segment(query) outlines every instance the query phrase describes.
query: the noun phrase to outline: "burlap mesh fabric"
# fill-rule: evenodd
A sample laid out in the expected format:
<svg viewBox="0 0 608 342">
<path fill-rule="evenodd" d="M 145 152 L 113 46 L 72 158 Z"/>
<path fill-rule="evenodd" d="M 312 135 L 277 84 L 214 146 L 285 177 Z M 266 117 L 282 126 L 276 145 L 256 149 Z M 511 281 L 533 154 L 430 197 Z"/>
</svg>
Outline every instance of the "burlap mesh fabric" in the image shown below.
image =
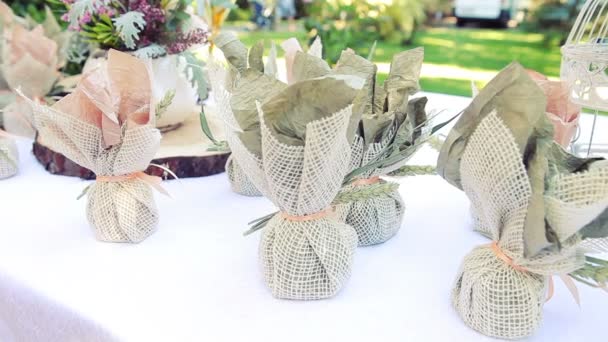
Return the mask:
<svg viewBox="0 0 608 342">
<path fill-rule="evenodd" d="M 0 179 L 8 178 L 14 176 L 18 171 L 19 156 L 18 151 L 16 144 L 14 140 L 8 137 L 0 137 Z"/>
<path fill-rule="evenodd" d="M 388 240 L 397 234 L 401 226 L 405 209 L 405 205 L 401 196 L 397 190 L 396 190 L 386 196 L 378 197 L 361 201 L 340 205 L 337 211 L 340 215 L 344 217 L 345 222 L 353 227 L 357 233 L 359 246 L 368 246 L 382 243 Z M 355 169 L 359 167 L 370 163 L 377 158 L 380 153 L 385 147 L 389 138 L 382 142 L 372 144 L 364 151 L 363 137 L 357 136 L 351 146 L 352 156 L 351 168 Z M 360 176 L 360 178 L 368 178 L 381 175 L 380 170 L 373 170 Z M 367 185 L 348 185 L 345 190 L 355 187 L 362 187 Z"/>
<path fill-rule="evenodd" d="M 229 110 L 231 93 L 226 88 L 228 80 L 227 78 L 228 72 L 225 68 L 214 61 L 209 63 L 209 76 L 213 90 L 212 95 L 215 102 L 218 107 L 218 113 L 224 125 L 224 130 L 229 147 L 232 149 L 236 136 L 237 132 L 241 131 L 237 121 Z M 263 195 L 255 186 L 248 178 L 247 174 L 243 171 L 240 165 L 230 156 L 226 165 L 226 171 L 232 190 L 241 195 L 254 197 Z"/>
<path fill-rule="evenodd" d="M 277 214 L 267 225 L 262 234 L 260 248 L 261 261 L 264 268 L 264 277 L 274 296 L 287 299 L 309 300 L 327 298 L 335 295 L 349 278 L 354 254 L 357 244 L 357 236 L 353 228 L 341 222 L 331 214 L 321 218 L 302 222 L 287 219 L 281 214 Z M 302 216 L 310 215 L 327 210 L 341 188 L 344 177 L 349 170 L 351 158 L 350 146 L 345 136 L 352 111 L 351 106 L 333 115 L 311 123 L 306 128 L 306 146 L 292 146 L 283 144 L 276 139 L 265 124 L 261 113 L 262 128 L 263 165 L 269 198 L 287 215 Z"/>
<path fill-rule="evenodd" d="M 249 179 L 246 174 L 232 156 L 230 156 L 227 161 L 225 169 L 229 179 L 232 190 L 237 193 L 245 196 L 249 196 L 254 197 L 261 196 L 261 193 Z"/>
<path fill-rule="evenodd" d="M 491 238 L 498 242 L 499 249 L 523 270 L 516 268 L 502 260 L 489 245 L 478 247 L 465 257 L 452 293 L 452 302 L 458 313 L 467 325 L 488 336 L 509 339 L 523 338 L 532 334 L 539 325 L 542 318 L 542 309 L 545 299 L 548 277 L 553 274 L 566 274 L 580 268 L 584 261 L 574 236 L 564 243 L 561 251 L 544 251 L 532 257 L 525 257 L 523 235 L 528 205 L 532 191 L 522 159 L 514 139 L 509 130 L 493 111 L 479 125 L 471 136 L 462 157 L 460 168 L 463 189 L 471 201 L 478 227 L 483 227 Z"/>
<path fill-rule="evenodd" d="M 160 145 L 160 132 L 151 125 L 129 127 L 123 125 L 122 142 L 107 149 L 102 146 L 102 133 L 99 128 L 47 107 L 32 103 L 34 111 L 34 120 L 39 133 L 44 136 L 48 147 L 63 154 L 78 164 L 91 170 L 98 176 L 123 176 L 145 170 L 149 165 Z M 87 217 L 98 238 L 103 241 L 114 242 L 140 242 L 154 232 L 157 226 L 159 217 L 151 187 L 137 178 L 114 182 L 96 182 L 88 190 Z"/>
<path fill-rule="evenodd" d="M 301 222 L 288 219 L 283 215 L 304 216 L 326 211 L 341 188 L 344 177 L 350 169 L 350 148 L 346 138 L 346 131 L 353 107 L 349 107 L 331 116 L 311 123 L 306 128 L 306 146 L 291 146 L 279 142 L 264 123 L 262 114 L 262 143 L 263 157 L 256 156 L 248 150 L 235 135 L 231 144 L 233 155 L 258 189 L 283 211 L 270 220 L 262 232 L 260 244 L 260 258 L 264 273 L 264 279 L 275 297 L 284 299 L 311 300 L 327 298 L 336 294 L 349 278 L 354 254 L 357 244 L 357 235 L 353 228 L 345 224 L 332 213 L 316 219 Z M 228 109 L 224 115 L 231 116 Z"/>
</svg>

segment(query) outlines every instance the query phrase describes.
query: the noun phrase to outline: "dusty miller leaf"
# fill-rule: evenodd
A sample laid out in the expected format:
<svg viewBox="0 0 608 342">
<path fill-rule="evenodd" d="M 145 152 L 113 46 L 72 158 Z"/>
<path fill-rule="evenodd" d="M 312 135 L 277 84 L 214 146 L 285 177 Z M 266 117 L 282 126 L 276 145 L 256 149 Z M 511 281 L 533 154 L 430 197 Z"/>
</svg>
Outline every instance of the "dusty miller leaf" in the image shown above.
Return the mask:
<svg viewBox="0 0 608 342">
<path fill-rule="evenodd" d="M 113 0 L 76 0 L 71 6 L 70 10 L 68 14 L 68 18 L 71 26 L 79 26 L 79 20 L 87 13 L 93 12 L 98 8 L 108 4 Z"/>
<path fill-rule="evenodd" d="M 191 81 L 192 85 L 197 88 L 197 91 L 200 99 L 203 100 L 208 97 L 207 84 L 205 77 L 203 68 L 204 62 L 196 57 L 192 52 L 187 51 L 180 54 L 180 56 L 184 58 L 186 62 L 186 68 L 185 70 L 187 78 Z"/>
<path fill-rule="evenodd" d="M 164 47 L 157 44 L 153 44 L 146 47 L 137 50 L 132 54 L 135 56 L 141 59 L 153 59 L 164 56 L 168 53 Z"/>
<path fill-rule="evenodd" d="M 117 18 L 114 18 L 113 21 L 121 39 L 122 39 L 126 47 L 133 50 L 136 46 L 136 41 L 139 40 L 139 33 L 145 28 L 146 24 L 143 13 L 134 11 L 131 11 L 124 14 Z"/>
</svg>

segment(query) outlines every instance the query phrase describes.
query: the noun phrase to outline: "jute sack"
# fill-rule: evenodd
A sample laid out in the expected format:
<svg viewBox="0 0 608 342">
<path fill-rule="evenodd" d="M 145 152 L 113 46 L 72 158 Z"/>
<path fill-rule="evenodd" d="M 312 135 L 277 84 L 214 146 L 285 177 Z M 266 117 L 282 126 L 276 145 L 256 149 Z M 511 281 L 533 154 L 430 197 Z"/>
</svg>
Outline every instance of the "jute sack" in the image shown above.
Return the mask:
<svg viewBox="0 0 608 342">
<path fill-rule="evenodd" d="M 227 161 L 225 169 L 228 176 L 231 187 L 233 191 L 239 194 L 246 196 L 256 197 L 261 196 L 261 193 L 249 179 L 246 174 L 232 156 L 230 156 Z"/>
<path fill-rule="evenodd" d="M 580 240 L 573 236 L 564 240 L 560 251 L 546 250 L 532 256 L 524 256 L 524 227 L 532 192 L 530 182 L 517 145 L 509 130 L 497 115 L 493 112 L 483 119 L 470 138 L 462 157 L 460 172 L 463 189 L 471 201 L 480 227 L 486 228 L 487 233 L 495 242 L 489 245 L 478 247 L 465 257 L 452 292 L 453 305 L 465 323 L 474 329 L 488 336 L 509 339 L 523 338 L 532 334 L 540 324 L 542 317 L 542 308 L 545 301 L 549 275 L 567 274 L 583 266 L 585 257 L 578 247 Z"/>
<path fill-rule="evenodd" d="M 12 138 L 8 137 L 4 137 L 0 135 L 0 179 L 8 178 L 14 176 L 18 171 L 19 156 L 17 147 L 15 142 Z M 2 134 L 1 130 L 0 134 Z"/>
<path fill-rule="evenodd" d="M 354 228 L 357 233 L 359 246 L 368 246 L 383 243 L 395 236 L 401 227 L 402 222 L 405 209 L 405 205 L 401 196 L 397 190 L 393 190 L 388 196 L 377 197 L 365 200 L 353 202 L 348 204 L 339 205 L 337 211 L 343 216 L 346 223 Z M 363 139 L 357 135 L 355 142 L 351 145 L 353 160 L 357 161 L 358 166 L 365 165 L 376 158 L 384 146 L 383 143 L 371 144 L 366 152 L 363 151 Z M 363 187 L 382 181 L 379 177 L 378 170 L 372 170 L 345 188 L 347 190 L 357 187 Z"/>
</svg>

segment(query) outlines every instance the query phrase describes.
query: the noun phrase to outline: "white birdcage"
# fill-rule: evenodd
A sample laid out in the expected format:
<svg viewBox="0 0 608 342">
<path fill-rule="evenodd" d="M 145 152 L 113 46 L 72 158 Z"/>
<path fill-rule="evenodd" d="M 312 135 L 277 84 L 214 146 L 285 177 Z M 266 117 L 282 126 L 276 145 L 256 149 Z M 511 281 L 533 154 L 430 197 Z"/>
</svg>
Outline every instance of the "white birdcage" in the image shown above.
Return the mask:
<svg viewBox="0 0 608 342">
<path fill-rule="evenodd" d="M 599 146 L 593 146 L 593 139 L 598 111 L 608 111 L 608 0 L 588 0 L 583 6 L 570 33 L 566 43 L 561 49 L 562 53 L 561 78 L 568 85 L 572 102 L 596 111 L 589 143 L 573 145 L 575 152 L 585 150 L 588 154 L 597 148 L 606 148 Z"/>
</svg>

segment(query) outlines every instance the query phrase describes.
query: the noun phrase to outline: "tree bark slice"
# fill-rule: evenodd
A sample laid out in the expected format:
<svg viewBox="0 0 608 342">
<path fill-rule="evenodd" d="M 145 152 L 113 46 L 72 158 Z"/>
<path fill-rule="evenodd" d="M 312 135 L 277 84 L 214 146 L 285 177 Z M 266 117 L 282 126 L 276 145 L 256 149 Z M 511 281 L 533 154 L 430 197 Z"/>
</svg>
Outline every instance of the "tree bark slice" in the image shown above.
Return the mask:
<svg viewBox="0 0 608 342">
<path fill-rule="evenodd" d="M 157 156 L 151 163 L 160 165 L 172 171 L 180 178 L 189 178 L 209 176 L 225 172 L 225 165 L 230 154 L 228 153 L 209 152 L 208 148 L 214 145 L 203 134 L 200 127 L 200 120 L 197 115 L 187 120 L 177 129 L 164 133 Z M 36 158 L 48 172 L 52 174 L 83 178 L 84 179 L 95 179 L 95 173 L 75 163 L 60 153 L 52 150 L 44 144 L 44 140 L 39 137 L 34 141 L 33 152 Z M 167 179 L 172 178 L 167 172 L 154 166 L 149 166 L 146 173 Z M 219 122 L 210 122 L 211 127 L 216 133 L 220 133 Z M 218 138 L 223 138 L 222 134 L 217 134 Z"/>
<path fill-rule="evenodd" d="M 209 176 L 225 172 L 225 167 L 229 154 L 218 154 L 214 155 L 200 157 L 196 156 L 188 157 L 174 157 L 155 159 L 151 163 L 164 166 L 176 174 L 178 178 L 192 178 Z M 33 145 L 33 152 L 36 158 L 49 173 L 59 175 L 74 177 L 79 177 L 87 180 L 91 180 L 95 179 L 95 174 L 91 171 L 75 163 L 60 153 L 54 151 L 36 141 Z M 146 171 L 147 174 L 163 177 L 164 180 L 173 178 L 165 171 L 151 165 Z"/>
</svg>

